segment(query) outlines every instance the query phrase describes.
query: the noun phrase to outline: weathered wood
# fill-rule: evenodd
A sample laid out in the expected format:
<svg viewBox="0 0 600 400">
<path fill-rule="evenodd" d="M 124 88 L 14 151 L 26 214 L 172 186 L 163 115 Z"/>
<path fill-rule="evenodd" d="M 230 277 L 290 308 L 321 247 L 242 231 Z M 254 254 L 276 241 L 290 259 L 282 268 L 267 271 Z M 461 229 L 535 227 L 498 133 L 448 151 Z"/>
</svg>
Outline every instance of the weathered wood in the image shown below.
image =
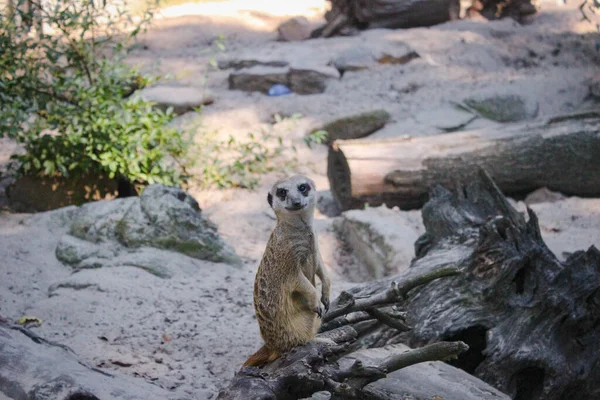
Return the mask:
<svg viewBox="0 0 600 400">
<path fill-rule="evenodd" d="M 306 397 L 320 391 L 328 391 L 339 398 L 364 398 L 363 389 L 371 383 L 386 377 L 388 373 L 419 363 L 427 361 L 451 359 L 466 351 L 468 347 L 462 342 L 441 342 L 428 344 L 423 347 L 416 349 L 394 346 L 378 349 L 374 352 L 351 352 L 350 343 L 360 335 L 366 334 L 376 321 L 381 321 L 397 328 L 409 329 L 400 322 L 402 315 L 394 315 L 378 311 L 376 307 L 385 306 L 391 302 L 403 301 L 411 290 L 434 280 L 456 274 L 456 270 L 452 268 L 442 268 L 436 271 L 391 284 L 387 290 L 364 299 L 358 299 L 348 295 L 349 302 L 344 302 L 344 296 L 339 297 L 330 311 L 324 317 L 324 321 L 332 321 L 323 325 L 319 337 L 331 339 L 335 344 L 311 343 L 296 348 L 263 368 L 245 367 L 237 373 L 230 385 L 219 393 L 218 400 L 255 399 L 296 399 Z M 376 320 L 369 320 L 370 315 L 347 319 L 340 317 L 342 314 L 353 313 L 367 308 Z M 353 322 L 360 322 L 352 326 L 347 325 Z M 341 324 L 331 322 L 344 320 Z"/>
<path fill-rule="evenodd" d="M 510 1 L 502 0 L 473 0 L 472 4 L 466 11 L 466 15 L 469 17 L 479 14 L 487 19 L 493 20 L 507 17 L 511 17 L 517 21 L 521 21 L 525 18 L 537 12 L 537 7 L 529 0 L 514 0 Z"/>
<path fill-rule="evenodd" d="M 409 28 L 423 26 L 430 26 L 459 18 L 460 4 L 459 0 L 374 0 L 370 1 L 350 0 L 331 0 L 331 9 L 326 15 L 327 24 L 318 30 L 318 36 L 328 37 L 341 32 L 346 28 L 370 29 L 379 28 Z"/>
<path fill-rule="evenodd" d="M 387 291 L 391 282 L 403 281 L 447 267 L 459 268 L 462 274 L 437 280 L 413 290 L 406 301 L 399 305 L 406 313 L 406 322 L 413 327 L 409 332 L 400 332 L 378 321 L 371 321 L 369 330 L 359 335 L 352 346 L 365 347 L 402 343 L 417 346 L 441 340 L 465 341 L 471 349 L 452 364 L 480 378 L 516 399 L 547 400 L 596 398 L 600 392 L 600 313 L 600 251 L 594 247 L 574 253 L 564 262 L 560 262 L 543 242 L 535 213 L 529 209 L 527 219 L 510 205 L 487 174 L 482 173 L 480 177 L 454 193 L 438 186 L 433 190 L 431 198 L 423 209 L 423 218 L 427 231 L 415 244 L 417 257 L 403 275 L 363 285 L 344 294 L 344 298 L 333 303 L 333 307 Z"/>
<path fill-rule="evenodd" d="M 366 202 L 374 207 L 383 203 L 390 207 L 397 206 L 403 209 L 420 208 L 427 200 L 429 188 L 437 184 L 454 189 L 459 180 L 468 181 L 477 167 L 485 168 L 505 194 L 518 197 L 542 187 L 569 195 L 586 196 L 600 196 L 600 112 L 588 112 L 582 114 L 551 118 L 548 122 L 522 123 L 491 129 L 468 131 L 459 133 L 404 139 L 336 141 L 330 149 L 328 159 L 328 174 L 332 192 L 341 209 L 362 208 Z"/>
</svg>

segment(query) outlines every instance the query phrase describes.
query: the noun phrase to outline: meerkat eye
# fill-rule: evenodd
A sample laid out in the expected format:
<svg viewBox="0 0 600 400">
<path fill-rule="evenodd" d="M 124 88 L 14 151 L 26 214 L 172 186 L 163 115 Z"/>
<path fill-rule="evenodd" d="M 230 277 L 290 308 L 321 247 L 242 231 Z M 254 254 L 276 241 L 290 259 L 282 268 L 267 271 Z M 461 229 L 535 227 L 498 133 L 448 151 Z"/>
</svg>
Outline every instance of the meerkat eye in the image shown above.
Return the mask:
<svg viewBox="0 0 600 400">
<path fill-rule="evenodd" d="M 299 192 L 303 194 L 307 193 L 310 189 L 309 185 L 305 184 L 300 184 L 298 187 Z"/>
<path fill-rule="evenodd" d="M 285 189 L 280 188 L 276 190 L 276 196 L 282 200 L 282 201 L 285 200 L 287 194 L 287 190 Z"/>
</svg>

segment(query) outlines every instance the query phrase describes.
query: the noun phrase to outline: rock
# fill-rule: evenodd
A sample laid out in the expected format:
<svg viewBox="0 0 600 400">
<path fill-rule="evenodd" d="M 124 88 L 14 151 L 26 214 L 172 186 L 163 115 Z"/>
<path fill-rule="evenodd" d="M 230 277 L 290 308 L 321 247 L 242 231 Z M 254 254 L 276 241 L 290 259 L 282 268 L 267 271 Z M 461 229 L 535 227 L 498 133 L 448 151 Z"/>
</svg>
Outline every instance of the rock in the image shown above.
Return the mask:
<svg viewBox="0 0 600 400">
<path fill-rule="evenodd" d="M 288 73 L 289 82 L 288 86 L 292 89 L 293 92 L 300 94 L 312 94 L 323 93 L 326 88 L 326 81 L 332 78 L 339 79 L 340 76 L 338 71 L 333 68 L 325 67 L 311 69 L 303 68 L 291 68 L 289 74 Z"/>
<path fill-rule="evenodd" d="M 422 111 L 414 116 L 418 123 L 435 127 L 446 132 L 453 132 L 464 128 L 478 116 L 463 110 L 448 106 L 438 109 Z"/>
<path fill-rule="evenodd" d="M 174 114 L 182 114 L 186 112 L 191 111 L 195 108 L 210 104 L 214 102 L 214 98 L 212 94 L 207 91 L 191 87 L 180 86 L 159 85 L 161 86 L 148 87 L 136 92 L 135 96 L 138 96 L 147 101 L 154 102 L 158 108 L 165 110 L 172 106 Z"/>
<path fill-rule="evenodd" d="M 247 59 L 238 60 L 237 58 L 232 60 L 222 60 L 218 61 L 218 67 L 221 69 L 229 69 L 231 68 L 237 70 L 258 66 L 275 67 L 286 67 L 289 65 L 287 61 L 276 61 L 278 60 L 271 61 L 267 60 Z"/>
<path fill-rule="evenodd" d="M 536 103 L 535 108 L 530 108 L 524 99 L 516 95 L 498 95 L 481 98 L 472 98 L 464 100 L 464 103 L 475 111 L 484 118 L 499 122 L 515 122 L 530 119 L 536 116 L 538 111 L 538 106 Z"/>
<path fill-rule="evenodd" d="M 388 44 L 383 46 L 379 45 L 373 46 L 354 46 L 343 51 L 336 57 L 332 60 L 331 64 L 335 66 L 342 74 L 347 71 L 357 71 L 371 68 L 379 64 L 405 64 L 420 56 L 406 44 L 401 41 L 392 45 Z"/>
<path fill-rule="evenodd" d="M 166 249 L 179 252 L 195 258 L 218 262 L 223 261 L 234 262 L 238 260 L 231 248 L 222 241 L 217 232 L 216 226 L 202 216 L 198 203 L 187 193 L 179 189 L 158 185 L 150 185 L 144 191 L 140 197 L 129 209 L 116 227 L 121 242 L 128 247 L 138 247 L 145 246 Z"/>
<path fill-rule="evenodd" d="M 12 399 L 51 400 L 86 399 L 145 400 L 157 400 L 174 399 L 173 394 L 155 385 L 148 383 L 141 379 L 132 378 L 113 371 L 109 373 L 91 368 L 77 358 L 73 351 L 64 346 L 49 342 L 31 332 L 15 326 L 0 323 L 0 395 Z"/>
<path fill-rule="evenodd" d="M 392 372 L 385 378 L 367 385 L 364 390 L 367 396 L 379 399 L 395 400 L 399 399 L 434 400 L 509 400 L 510 397 L 477 378 L 460 369 L 451 366 L 443 362 L 427 362 L 417 364 Z M 380 349 L 359 350 L 359 353 L 376 355 Z M 391 346 L 409 349 L 408 347 L 401 344 L 395 344 Z M 344 360 L 340 362 L 351 362 L 351 360 Z M 369 366 L 367 362 L 365 367 Z"/>
<path fill-rule="evenodd" d="M 327 142 L 330 143 L 338 139 L 355 139 L 365 137 L 382 128 L 390 119 L 390 115 L 387 111 L 379 109 L 342 118 L 329 123 L 318 130 L 324 130 L 328 132 Z"/>
<path fill-rule="evenodd" d="M 397 55 L 398 54 L 384 52 L 377 57 L 377 62 L 381 64 L 393 64 L 400 65 L 405 64 L 413 60 L 413 59 L 420 58 L 419 54 L 414 51 L 410 51 L 405 54 Z"/>
<path fill-rule="evenodd" d="M 289 19 L 281 23 L 277 29 L 278 33 L 278 40 L 283 41 L 299 41 L 304 40 L 310 38 L 312 29 L 311 25 L 307 18 L 303 16 L 297 16 Z"/>
<path fill-rule="evenodd" d="M 424 231 L 419 212 L 415 211 L 397 211 L 380 205 L 380 207 L 346 211 L 334 221 L 334 228 L 339 237 L 349 246 L 352 252 L 366 269 L 366 274 L 357 274 L 361 278 L 377 279 L 401 272 L 409 267 L 410 262 L 414 256 L 414 244 Z"/>
<path fill-rule="evenodd" d="M 364 47 L 359 46 L 355 47 L 352 47 L 339 54 L 331 63 L 342 73 L 348 71 L 357 71 L 370 68 L 376 64 L 376 60 L 371 49 Z"/>
<path fill-rule="evenodd" d="M 94 257 L 110 259 L 116 255 L 116 253 L 107 248 L 70 235 L 64 235 L 58 243 L 55 253 L 57 259 L 64 263 L 72 266 L 76 266 L 86 260 Z"/>
<path fill-rule="evenodd" d="M 139 198 L 133 197 L 118 199 L 110 201 L 104 201 L 88 203 L 80 207 L 79 211 L 70 228 L 70 235 L 88 242 L 95 243 L 102 243 L 106 242 L 117 241 L 118 237 L 116 229 L 117 224 L 124 218 L 125 214 L 135 203 L 139 202 Z"/>
<path fill-rule="evenodd" d="M 266 94 L 273 85 L 278 84 L 286 85 L 295 93 L 303 95 L 322 93 L 326 90 L 326 80 L 333 78 L 339 78 L 339 72 L 333 68 L 326 67 L 308 68 L 279 68 L 258 66 L 241 70 L 230 74 L 229 79 L 229 89 L 251 92 L 257 91 Z"/>
<path fill-rule="evenodd" d="M 140 196 L 85 204 L 78 211 L 71 225 L 69 232 L 60 239 L 55 254 L 60 261 L 77 269 L 108 267 L 125 265 L 138 267 L 159 277 L 166 278 L 172 275 L 167 265 L 177 262 L 174 258 L 156 249 L 162 249 L 180 253 L 190 257 L 217 262 L 225 262 L 237 265 L 242 263 L 232 248 L 220 238 L 214 225 L 203 217 L 197 202 L 188 194 L 180 189 L 158 185 L 149 185 Z"/>
<path fill-rule="evenodd" d="M 567 198 L 566 196 L 559 192 L 552 191 L 545 187 L 533 191 L 524 199 L 524 203 L 528 205 L 540 203 L 551 203 L 563 200 Z"/>
<path fill-rule="evenodd" d="M 289 68 L 282 68 L 258 66 L 250 68 L 244 69 L 229 75 L 229 90 L 238 90 L 250 92 L 258 91 L 267 94 L 270 88 L 276 84 L 282 84 L 287 85 Z"/>
</svg>

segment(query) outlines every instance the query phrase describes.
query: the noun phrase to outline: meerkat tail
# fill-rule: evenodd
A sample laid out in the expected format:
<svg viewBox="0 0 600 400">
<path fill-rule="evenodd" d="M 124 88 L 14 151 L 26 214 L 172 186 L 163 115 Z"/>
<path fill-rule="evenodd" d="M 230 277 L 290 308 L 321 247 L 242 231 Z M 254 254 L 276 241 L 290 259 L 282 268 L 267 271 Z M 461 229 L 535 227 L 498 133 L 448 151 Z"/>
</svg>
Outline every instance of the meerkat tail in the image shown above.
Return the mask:
<svg viewBox="0 0 600 400">
<path fill-rule="evenodd" d="M 271 350 L 264 345 L 256 352 L 256 353 L 249 357 L 247 361 L 242 366 L 261 366 L 265 364 L 269 363 L 279 358 L 280 354 L 276 352 Z"/>
</svg>

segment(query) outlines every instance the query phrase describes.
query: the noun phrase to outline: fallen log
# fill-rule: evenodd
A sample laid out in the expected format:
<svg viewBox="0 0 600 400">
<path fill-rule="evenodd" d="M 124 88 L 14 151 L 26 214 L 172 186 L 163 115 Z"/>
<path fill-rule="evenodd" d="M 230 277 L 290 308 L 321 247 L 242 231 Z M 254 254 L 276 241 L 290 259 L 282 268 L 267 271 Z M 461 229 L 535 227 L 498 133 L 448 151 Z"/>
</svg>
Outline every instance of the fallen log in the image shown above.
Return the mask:
<svg viewBox="0 0 600 400">
<path fill-rule="evenodd" d="M 403 209 L 420 208 L 427 200 L 429 189 L 437 184 L 450 188 L 455 188 L 459 180 L 469 180 L 477 166 L 485 168 L 506 195 L 519 197 L 542 187 L 565 194 L 585 197 L 600 196 L 600 140 L 597 133 L 600 128 L 600 112 L 593 111 L 579 114 L 555 117 L 546 122 L 514 124 L 493 129 L 478 130 L 424 137 L 377 140 L 351 140 L 334 142 L 328 154 L 328 173 L 332 194 L 343 210 L 363 207 L 366 203 L 375 206 L 385 203 L 388 207 L 397 206 Z"/>
<path fill-rule="evenodd" d="M 331 0 L 331 10 L 326 13 L 325 17 L 327 21 L 326 25 L 313 33 L 313 37 L 319 36 L 328 37 L 342 32 L 347 29 L 408 28 L 434 25 L 458 18 L 460 10 L 460 0 L 378 0 L 368 1 L 346 0 Z"/>
</svg>

